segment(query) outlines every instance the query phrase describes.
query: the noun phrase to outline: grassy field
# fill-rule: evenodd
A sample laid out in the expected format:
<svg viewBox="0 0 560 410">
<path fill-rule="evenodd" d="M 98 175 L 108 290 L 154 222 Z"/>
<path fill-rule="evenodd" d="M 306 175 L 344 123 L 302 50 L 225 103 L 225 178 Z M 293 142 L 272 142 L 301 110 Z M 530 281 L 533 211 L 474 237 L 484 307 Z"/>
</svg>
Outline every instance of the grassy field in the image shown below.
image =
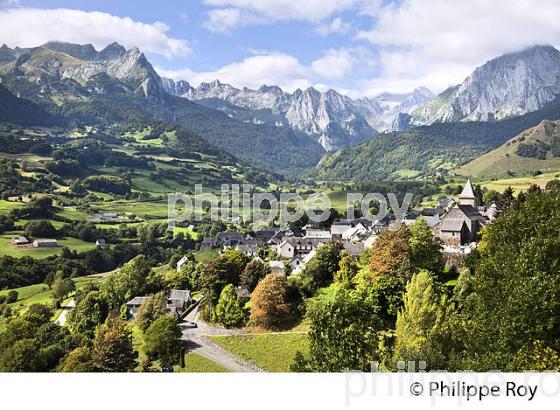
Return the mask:
<svg viewBox="0 0 560 410">
<path fill-rule="evenodd" d="M 201 373 L 223 373 L 229 371 L 216 363 L 196 353 L 190 352 L 185 355 L 185 366 L 186 367 L 182 368 L 178 366 L 173 367 L 176 372 Z"/>
<path fill-rule="evenodd" d="M 193 252 L 193 254 L 197 262 L 204 262 L 218 255 L 219 253 L 217 249 L 210 249 L 202 251 L 197 251 Z"/>
<path fill-rule="evenodd" d="M 462 167 L 458 171 L 459 174 L 473 177 L 504 177 L 507 175 L 524 176 L 536 171 L 549 172 L 560 169 L 560 158 L 554 157 L 550 151 L 546 155 L 545 159 L 541 159 L 521 156 L 517 154 L 518 149 L 521 144 L 549 144 L 560 135 L 560 127 L 554 123 L 543 121 L 542 123 L 525 131 L 511 139 L 499 147 L 475 159 Z"/>
<path fill-rule="evenodd" d="M 24 204 L 20 202 L 16 202 L 3 200 L 0 200 L 0 215 L 5 215 L 9 214 L 12 209 L 15 209 L 23 206 Z"/>
<path fill-rule="evenodd" d="M 526 190 L 532 185 L 535 184 L 542 188 L 544 188 L 547 182 L 553 179 L 560 178 L 560 171 L 553 171 L 555 172 L 544 173 L 540 175 L 514 178 L 509 178 L 490 180 L 476 181 L 476 183 L 486 188 L 495 190 L 502 193 L 507 187 L 512 187 L 516 193 Z"/>
<path fill-rule="evenodd" d="M 36 303 L 47 303 L 52 301 L 52 291 L 48 289 L 48 286 L 44 284 L 36 284 L 28 286 L 12 289 L 17 291 L 19 295 L 18 300 L 10 305 L 13 309 L 29 306 Z M 76 285 L 77 289 L 79 289 L 90 283 L 99 283 L 104 277 L 97 275 L 88 276 L 80 277 L 73 279 Z M 0 291 L 0 295 L 6 295 L 11 289 L 9 289 Z"/>
<path fill-rule="evenodd" d="M 261 368 L 266 371 L 273 372 L 289 372 L 297 351 L 307 352 L 308 347 L 307 334 L 285 332 L 283 333 L 276 333 L 228 336 L 212 336 L 213 341 L 226 349 Z"/>
<path fill-rule="evenodd" d="M 34 304 L 49 304 L 53 303 L 52 292 L 46 284 L 37 284 L 13 289 L 18 292 L 18 301 L 8 304 L 14 313 L 25 311 L 30 306 Z M 98 275 L 92 275 L 73 279 L 77 289 L 79 290 L 88 284 L 101 282 L 104 278 Z M 5 322 L 5 318 L 0 318 L 0 331 L 4 329 Z M 0 291 L 0 295 L 6 295 L 12 289 L 9 289 Z M 60 310 L 55 313 L 55 318 L 60 312 Z"/>
<path fill-rule="evenodd" d="M 111 201 L 92 204 L 97 213 L 109 212 L 113 212 L 120 215 L 129 214 L 133 214 L 144 219 L 163 219 L 168 217 L 168 206 L 167 201 L 163 200 L 157 201 L 132 201 L 119 200 L 115 201 Z"/>
<path fill-rule="evenodd" d="M 197 240 L 199 236 L 200 235 L 196 232 L 190 229 L 181 227 L 175 227 L 173 232 L 175 236 L 176 235 L 180 233 L 186 234 L 188 233 L 191 237 L 192 239 Z"/>
<path fill-rule="evenodd" d="M 516 154 L 514 145 L 507 147 L 503 146 L 484 155 L 474 160 L 460 168 L 457 173 L 461 175 L 477 177 L 504 176 L 509 172 L 516 175 L 521 174 L 525 174 L 536 171 L 541 171 L 546 172 L 560 169 L 560 158 L 550 158 L 542 160 L 535 158 L 523 157 Z"/>
<path fill-rule="evenodd" d="M 54 248 L 49 248 L 17 247 L 11 244 L 11 237 L 14 235 L 0 235 L 0 255 L 6 255 L 14 257 L 18 257 L 29 256 L 40 259 L 59 254 L 62 252 L 62 247 L 67 247 L 78 252 L 83 252 L 95 249 L 96 245 L 93 243 L 86 242 L 75 238 L 64 238 L 58 239 L 59 246 Z"/>
</svg>

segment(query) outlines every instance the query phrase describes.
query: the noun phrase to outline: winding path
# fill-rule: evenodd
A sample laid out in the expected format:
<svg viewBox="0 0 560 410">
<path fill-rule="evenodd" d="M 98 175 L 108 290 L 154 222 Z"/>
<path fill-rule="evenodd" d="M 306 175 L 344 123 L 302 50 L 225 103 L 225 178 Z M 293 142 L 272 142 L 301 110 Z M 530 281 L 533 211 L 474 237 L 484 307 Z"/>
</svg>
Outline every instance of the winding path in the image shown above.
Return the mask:
<svg viewBox="0 0 560 410">
<path fill-rule="evenodd" d="M 64 326 L 66 322 L 67 318 L 67 316 L 70 310 L 75 307 L 76 303 L 74 299 L 71 299 L 66 306 L 62 307 L 62 311 L 56 320 L 56 323 L 60 325 L 60 326 Z"/>
<path fill-rule="evenodd" d="M 241 332 L 238 330 L 232 330 L 214 327 L 204 322 L 199 320 L 199 311 L 197 307 L 186 316 L 185 320 L 191 322 L 197 323 L 198 328 L 187 328 L 185 322 L 179 323 L 183 331 L 182 338 L 187 344 L 189 350 L 201 355 L 218 364 L 231 372 L 262 372 L 263 370 L 248 362 L 236 355 L 224 349 L 212 341 L 208 336 L 215 335 L 235 335 Z"/>
</svg>

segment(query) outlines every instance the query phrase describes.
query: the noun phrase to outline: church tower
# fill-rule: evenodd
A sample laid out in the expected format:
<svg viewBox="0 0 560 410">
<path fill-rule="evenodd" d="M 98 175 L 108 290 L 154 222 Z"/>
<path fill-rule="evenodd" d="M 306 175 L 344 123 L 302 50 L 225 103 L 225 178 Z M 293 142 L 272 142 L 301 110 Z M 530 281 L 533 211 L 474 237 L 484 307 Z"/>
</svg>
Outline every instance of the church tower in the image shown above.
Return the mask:
<svg viewBox="0 0 560 410">
<path fill-rule="evenodd" d="M 470 179 L 468 179 L 458 199 L 458 205 L 467 205 L 471 206 L 475 208 L 477 207 L 476 200 L 476 199 Z"/>
</svg>

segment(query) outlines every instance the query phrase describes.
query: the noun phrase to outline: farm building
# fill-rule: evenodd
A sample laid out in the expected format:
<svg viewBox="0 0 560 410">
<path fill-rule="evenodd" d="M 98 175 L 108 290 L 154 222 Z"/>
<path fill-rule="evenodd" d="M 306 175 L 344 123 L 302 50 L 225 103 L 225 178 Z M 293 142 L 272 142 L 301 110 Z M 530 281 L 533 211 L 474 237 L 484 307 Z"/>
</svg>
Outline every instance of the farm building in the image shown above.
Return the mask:
<svg viewBox="0 0 560 410">
<path fill-rule="evenodd" d="M 57 247 L 59 242 L 55 239 L 38 239 L 33 242 L 33 247 L 38 248 L 48 248 Z"/>
<path fill-rule="evenodd" d="M 11 239 L 12 244 L 18 246 L 27 245 L 29 244 L 29 240 L 24 236 L 16 236 Z"/>
</svg>

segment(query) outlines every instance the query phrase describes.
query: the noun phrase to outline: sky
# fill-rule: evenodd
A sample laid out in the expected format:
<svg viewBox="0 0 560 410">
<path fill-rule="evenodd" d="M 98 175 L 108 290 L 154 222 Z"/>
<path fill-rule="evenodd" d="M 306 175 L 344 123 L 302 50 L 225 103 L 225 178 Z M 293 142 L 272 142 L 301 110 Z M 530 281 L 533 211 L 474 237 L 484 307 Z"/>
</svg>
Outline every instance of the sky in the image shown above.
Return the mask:
<svg viewBox="0 0 560 410">
<path fill-rule="evenodd" d="M 83 44 L 91 42 L 98 50 L 115 41 L 128 48 L 139 47 L 162 76 L 187 80 L 193 85 L 218 79 L 238 87 L 258 88 L 262 85 L 277 85 L 287 91 L 314 86 L 320 89 L 333 88 L 351 97 L 374 96 L 382 92 L 411 92 L 415 87 L 424 86 L 437 93 L 464 80 L 476 67 L 499 55 L 539 44 L 560 45 L 560 0 L 234 0 L 79 0 L 0 0 L 0 42 L 12 47 L 34 47 L 49 41 L 64 41 Z"/>
</svg>

